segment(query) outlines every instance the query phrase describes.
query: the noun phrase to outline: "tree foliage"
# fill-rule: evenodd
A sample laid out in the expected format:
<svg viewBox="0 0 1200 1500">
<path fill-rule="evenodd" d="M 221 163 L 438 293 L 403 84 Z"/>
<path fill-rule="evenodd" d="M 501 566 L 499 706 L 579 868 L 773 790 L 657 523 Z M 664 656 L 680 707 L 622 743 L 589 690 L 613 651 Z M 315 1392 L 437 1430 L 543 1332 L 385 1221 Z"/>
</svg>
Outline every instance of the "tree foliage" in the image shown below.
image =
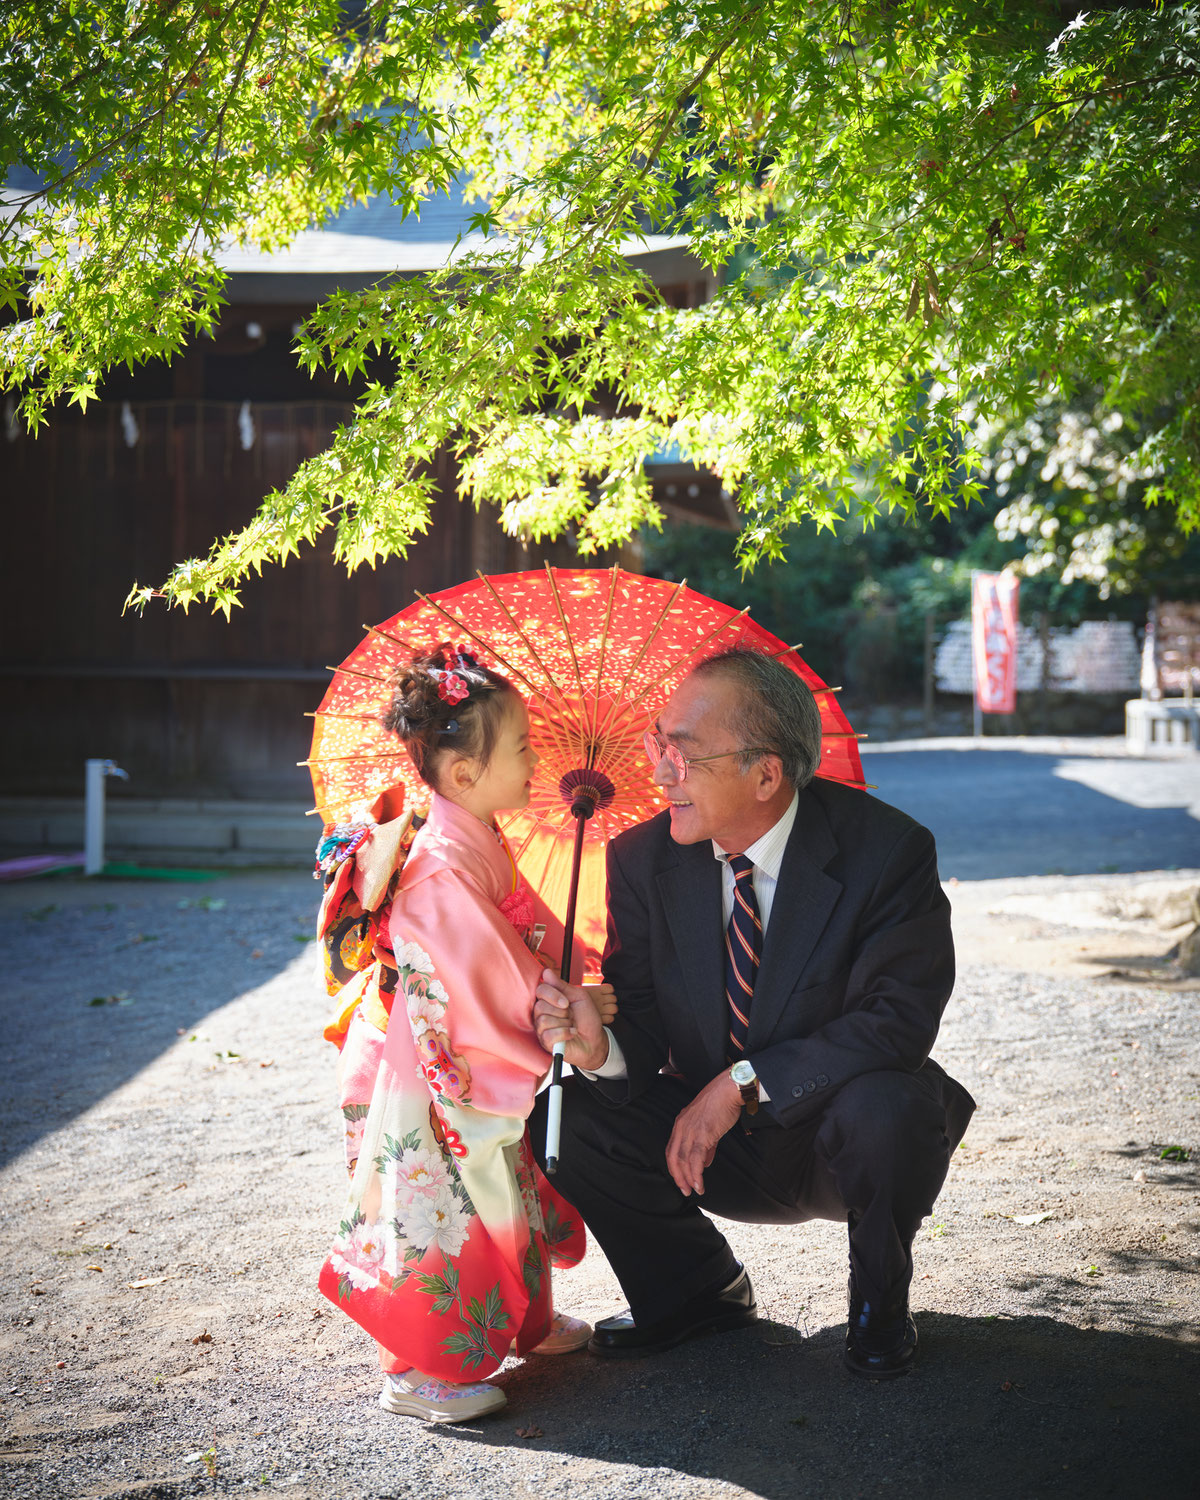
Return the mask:
<svg viewBox="0 0 1200 1500">
<path fill-rule="evenodd" d="M 1004 504 L 994 519 L 999 538 L 1021 544 L 1016 566 L 1028 579 L 1048 575 L 1067 585 L 1085 583 L 1106 603 L 1125 595 L 1188 597 L 1200 591 L 1200 535 L 1185 535 L 1171 506 L 1144 504 L 1156 476 L 1139 458 L 1143 433 L 1120 412 L 1106 408 L 1094 395 L 1083 392 L 1069 405 L 1043 400 L 1025 420 L 1004 428 L 985 449 L 985 469 Z"/>
<path fill-rule="evenodd" d="M 299 336 L 298 358 L 352 376 L 386 352 L 389 378 L 371 381 L 352 421 L 238 532 L 174 571 L 161 592 L 229 609 L 246 574 L 333 527 L 335 554 L 351 566 L 403 552 L 429 519 L 431 455 L 448 442 L 464 457 L 464 493 L 499 507 L 508 528 L 536 539 L 573 531 L 584 554 L 658 521 L 642 460 L 665 443 L 714 470 L 740 495 L 742 564 L 782 556 L 793 524 L 947 512 L 982 493 L 976 427 L 1029 418 L 1044 400 L 1097 389 L 1102 409 L 1136 412 L 1145 494 L 1192 526 L 1200 515 L 1197 9 L 1182 4 L 1082 12 L 1032 0 L 969 7 L 936 0 L 589 0 L 369 0 L 352 8 L 318 0 L 20 0 L 0 20 L 0 143 L 4 158 L 43 175 L 0 238 L 0 288 L 17 315 L 2 332 L 5 373 L 32 424 L 62 395 L 85 402 L 108 365 L 171 352 L 217 315 L 222 281 L 213 248 L 224 239 L 282 247 L 305 224 L 325 222 L 350 198 L 385 192 L 411 211 L 457 176 L 479 197 L 479 232 L 442 271 L 330 297 Z M 621 252 L 646 233 L 683 236 L 722 280 L 717 296 L 699 309 L 670 308 Z"/>
</svg>

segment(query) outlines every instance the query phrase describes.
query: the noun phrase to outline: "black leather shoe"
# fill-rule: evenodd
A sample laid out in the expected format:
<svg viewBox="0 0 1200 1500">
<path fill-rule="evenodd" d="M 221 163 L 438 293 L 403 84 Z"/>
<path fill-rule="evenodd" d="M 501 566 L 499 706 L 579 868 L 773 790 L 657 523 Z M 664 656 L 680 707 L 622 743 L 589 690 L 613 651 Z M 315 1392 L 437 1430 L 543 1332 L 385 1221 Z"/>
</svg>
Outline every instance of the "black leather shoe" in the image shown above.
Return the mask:
<svg viewBox="0 0 1200 1500">
<path fill-rule="evenodd" d="M 607 1357 L 636 1357 L 657 1353 L 690 1339 L 747 1325 L 757 1319 L 757 1307 L 748 1275 L 743 1269 L 735 1280 L 722 1290 L 703 1294 L 690 1300 L 676 1312 L 651 1324 L 637 1326 L 629 1311 L 597 1322 L 588 1347 L 592 1353 Z"/>
<path fill-rule="evenodd" d="M 916 1327 L 909 1311 L 907 1293 L 882 1306 L 875 1306 L 861 1298 L 852 1275 L 849 1286 L 849 1317 L 843 1363 L 850 1372 L 861 1377 L 873 1379 L 891 1378 L 908 1373 L 914 1362 L 918 1339 Z"/>
</svg>

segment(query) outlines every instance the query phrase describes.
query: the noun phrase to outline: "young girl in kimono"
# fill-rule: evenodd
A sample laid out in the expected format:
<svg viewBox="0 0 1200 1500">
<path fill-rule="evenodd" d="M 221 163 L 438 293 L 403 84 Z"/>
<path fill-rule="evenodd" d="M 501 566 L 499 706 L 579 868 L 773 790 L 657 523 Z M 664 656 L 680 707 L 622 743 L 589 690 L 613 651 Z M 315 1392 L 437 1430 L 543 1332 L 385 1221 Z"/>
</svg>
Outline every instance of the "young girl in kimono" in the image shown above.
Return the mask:
<svg viewBox="0 0 1200 1500">
<path fill-rule="evenodd" d="M 527 804 L 536 763 L 525 705 L 507 681 L 463 651 L 443 647 L 398 673 L 385 725 L 399 736 L 432 794 L 429 811 L 395 877 L 387 929 L 374 935 L 379 962 L 344 992 L 351 997 L 329 1036 L 342 1043 L 341 1086 L 355 1160 L 347 1211 L 320 1277 L 320 1289 L 377 1340 L 384 1377 L 382 1407 L 436 1422 L 467 1421 L 505 1406 L 504 1392 L 486 1380 L 509 1353 L 563 1353 L 584 1347 L 592 1331 L 585 1322 L 553 1313 L 549 1264 L 574 1264 L 584 1252 L 583 1223 L 542 1177 L 529 1148 L 525 1121 L 550 1061 L 535 1036 L 531 1012 L 544 965 L 527 944 L 536 910 L 494 817 Z M 402 856 L 401 819 L 359 837 L 355 890 L 374 884 L 376 896 Z M 605 1020 L 614 1012 L 609 986 L 590 991 Z M 357 942 L 366 925 L 346 921 L 340 928 Z"/>
</svg>

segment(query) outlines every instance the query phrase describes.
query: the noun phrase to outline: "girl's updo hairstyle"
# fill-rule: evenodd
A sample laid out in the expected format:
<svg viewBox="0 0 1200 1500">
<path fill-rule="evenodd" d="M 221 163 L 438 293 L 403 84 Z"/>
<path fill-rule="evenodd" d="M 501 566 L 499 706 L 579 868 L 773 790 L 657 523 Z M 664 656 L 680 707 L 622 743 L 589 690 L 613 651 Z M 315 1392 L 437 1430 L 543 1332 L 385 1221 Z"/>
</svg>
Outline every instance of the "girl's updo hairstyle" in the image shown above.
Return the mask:
<svg viewBox="0 0 1200 1500">
<path fill-rule="evenodd" d="M 428 654 L 419 656 L 393 673 L 391 703 L 382 717 L 383 726 L 401 738 L 423 782 L 437 790 L 439 763 L 447 751 L 457 758 L 476 760 L 484 770 L 492 757 L 513 688 L 505 677 L 480 664 L 469 650 L 444 642 Z"/>
</svg>

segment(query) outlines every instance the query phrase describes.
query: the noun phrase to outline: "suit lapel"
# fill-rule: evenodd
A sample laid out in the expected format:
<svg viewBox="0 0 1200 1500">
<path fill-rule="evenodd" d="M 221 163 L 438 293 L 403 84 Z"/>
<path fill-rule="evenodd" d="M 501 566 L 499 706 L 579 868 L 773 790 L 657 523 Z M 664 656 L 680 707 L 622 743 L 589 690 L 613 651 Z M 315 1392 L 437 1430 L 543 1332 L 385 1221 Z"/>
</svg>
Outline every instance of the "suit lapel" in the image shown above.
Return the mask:
<svg viewBox="0 0 1200 1500">
<path fill-rule="evenodd" d="M 773 901 L 750 1014 L 749 1049 L 766 1044 L 815 949 L 842 892 L 842 885 L 823 870 L 838 848 L 820 803 L 807 791 L 801 792 L 795 822 L 783 859 Z"/>
<path fill-rule="evenodd" d="M 708 841 L 698 845 L 681 847 L 679 863 L 659 873 L 657 882 L 678 959 L 687 988 L 687 998 L 679 1019 L 700 1037 L 706 1054 L 721 1060 L 724 1056 L 726 1024 L 721 887 L 721 868 Z"/>
</svg>

